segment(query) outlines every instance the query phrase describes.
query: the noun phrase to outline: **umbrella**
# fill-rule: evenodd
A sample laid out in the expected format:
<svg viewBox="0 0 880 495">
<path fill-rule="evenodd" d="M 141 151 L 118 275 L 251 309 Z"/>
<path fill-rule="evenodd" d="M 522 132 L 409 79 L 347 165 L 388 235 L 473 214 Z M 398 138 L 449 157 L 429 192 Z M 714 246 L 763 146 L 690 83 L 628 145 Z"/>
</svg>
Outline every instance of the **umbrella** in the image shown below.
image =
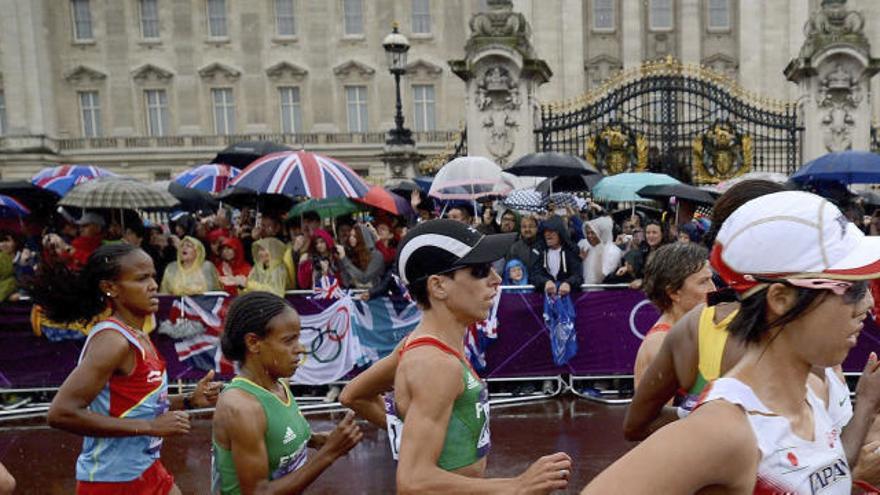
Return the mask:
<svg viewBox="0 0 880 495">
<path fill-rule="evenodd" d="M 760 171 L 756 172 L 750 172 L 722 182 L 714 186 L 714 190 L 719 193 L 725 192 L 734 185 L 747 180 L 763 180 L 783 184 L 788 182 L 789 178 L 787 175 L 776 172 L 767 172 Z"/>
<path fill-rule="evenodd" d="M 872 152 L 852 151 L 835 152 L 824 155 L 806 164 L 791 176 L 791 180 L 798 183 L 823 182 L 839 182 L 844 184 L 865 183 L 880 183 L 880 155 Z"/>
<path fill-rule="evenodd" d="M 503 181 L 500 167 L 487 158 L 476 156 L 465 156 L 456 158 L 445 165 L 438 171 L 431 185 L 429 195 L 442 200 L 469 200 L 474 201 L 484 197 L 506 195 L 512 189 Z"/>
<path fill-rule="evenodd" d="M 549 177 L 586 175 L 599 174 L 599 171 L 577 156 L 559 152 L 538 152 L 525 155 L 516 160 L 506 171 L 517 176 L 530 176 Z"/>
<path fill-rule="evenodd" d="M 0 193 L 14 198 L 33 211 L 47 211 L 52 209 L 58 201 L 60 195 L 49 190 L 38 187 L 27 181 L 20 180 L 18 181 L 0 181 Z"/>
<path fill-rule="evenodd" d="M 366 195 L 370 187 L 357 173 L 340 161 L 314 153 L 303 151 L 291 151 L 268 155 L 252 163 L 239 175 L 230 182 L 232 186 L 249 188 L 259 193 L 283 194 L 292 197 L 306 197 L 316 199 L 323 199 L 337 197 L 362 198 Z"/>
<path fill-rule="evenodd" d="M 638 190 L 637 194 L 642 197 L 647 198 L 665 201 L 674 196 L 678 199 L 706 205 L 714 205 L 715 199 L 709 192 L 691 185 L 678 183 L 680 184 L 654 185 L 646 186 Z"/>
<path fill-rule="evenodd" d="M 53 191 L 59 195 L 63 196 L 77 185 L 86 181 L 99 177 L 105 177 L 116 176 L 116 174 L 96 166 L 88 165 L 60 165 L 60 166 L 45 168 L 32 177 L 31 182 L 36 186 Z"/>
<path fill-rule="evenodd" d="M 636 173 L 623 173 L 603 178 L 593 189 L 593 197 L 598 200 L 620 202 L 627 202 L 650 201 L 638 195 L 637 191 L 646 186 L 651 185 L 677 184 L 679 181 L 665 174 L 652 173 L 648 172 L 638 172 Z"/>
<path fill-rule="evenodd" d="M 84 208 L 150 209 L 170 208 L 178 204 L 178 200 L 167 191 L 158 190 L 143 182 L 131 178 L 115 177 L 106 177 L 85 182 L 76 186 L 65 196 L 58 203 L 63 206 L 74 206 Z"/>
<path fill-rule="evenodd" d="M 364 198 L 356 200 L 366 205 L 381 209 L 398 216 L 415 216 L 415 212 L 412 207 L 409 200 L 399 195 L 385 189 L 379 186 L 373 186 Z"/>
<path fill-rule="evenodd" d="M 332 218 L 353 213 L 361 210 L 362 207 L 345 197 L 334 197 L 336 198 L 316 199 L 310 199 L 296 204 L 288 213 L 288 217 L 294 217 L 301 216 L 307 212 L 316 212 L 321 218 Z"/>
<path fill-rule="evenodd" d="M 9 196 L 0 194 L 0 217 L 21 217 L 30 214 L 30 209 L 16 199 Z"/>
<path fill-rule="evenodd" d="M 179 174 L 175 177 L 174 182 L 183 186 L 189 188 L 216 194 L 226 189 L 231 179 L 239 175 L 241 171 L 228 165 L 218 164 L 205 164 L 187 170 Z"/>
<path fill-rule="evenodd" d="M 293 205 L 294 201 L 291 197 L 280 194 L 261 194 L 249 188 L 231 186 L 215 197 L 223 203 L 240 209 L 245 208 L 253 208 L 265 213 L 284 212 L 290 209 Z"/>
<path fill-rule="evenodd" d="M 521 189 L 513 191 L 505 198 L 500 202 L 505 207 L 516 211 L 530 213 L 540 213 L 545 211 L 542 194 L 534 189 Z"/>
<path fill-rule="evenodd" d="M 207 211 L 216 212 L 219 207 L 219 201 L 206 191 L 195 188 L 188 188 L 176 181 L 170 181 L 163 189 L 167 190 L 170 194 L 180 201 L 179 208 L 188 212 Z"/>
<path fill-rule="evenodd" d="M 874 191 L 861 191 L 857 194 L 864 200 L 865 205 L 876 206 L 880 206 L 880 194 Z"/>
<path fill-rule="evenodd" d="M 422 191 L 422 189 L 413 179 L 393 179 L 386 182 L 384 187 L 388 190 L 403 196 L 407 196 L 413 191 Z"/>
<path fill-rule="evenodd" d="M 543 203 L 544 207 L 547 209 L 555 205 L 556 208 L 563 207 L 569 207 L 578 209 L 578 204 L 575 197 L 572 194 L 563 192 L 556 192 L 558 193 L 553 193 L 544 198 Z"/>
<path fill-rule="evenodd" d="M 289 147 L 266 141 L 246 141 L 234 144 L 219 152 L 211 163 L 227 164 L 237 168 L 244 168 L 254 161 L 268 154 L 293 150 Z"/>
<path fill-rule="evenodd" d="M 568 192 L 587 191 L 592 190 L 595 185 L 604 177 L 599 174 L 593 174 L 589 175 L 582 175 L 564 176 L 547 178 L 536 186 L 536 190 L 548 195 L 551 191 L 556 192 Z"/>
</svg>

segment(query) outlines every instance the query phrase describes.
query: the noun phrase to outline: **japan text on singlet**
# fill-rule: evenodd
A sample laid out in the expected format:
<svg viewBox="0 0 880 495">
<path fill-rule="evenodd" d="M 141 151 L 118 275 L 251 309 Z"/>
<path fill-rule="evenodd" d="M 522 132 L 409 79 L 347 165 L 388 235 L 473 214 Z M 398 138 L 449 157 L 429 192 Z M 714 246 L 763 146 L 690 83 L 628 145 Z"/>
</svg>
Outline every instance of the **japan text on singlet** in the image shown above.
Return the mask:
<svg viewBox="0 0 880 495">
<path fill-rule="evenodd" d="M 118 320 L 108 319 L 94 325 L 79 357 L 81 362 L 92 339 L 102 331 L 115 331 L 126 338 L 136 357 L 135 367 L 128 376 L 112 375 L 108 382 L 88 407 L 91 412 L 113 417 L 152 420 L 168 410 L 167 377 L 165 363 L 152 345 L 148 347 L 141 344 L 133 330 Z M 141 435 L 124 437 L 84 437 L 82 451 L 77 460 L 76 469 L 76 479 L 81 481 L 100 482 L 120 482 L 133 480 L 150 467 L 160 456 L 161 438 Z"/>
<path fill-rule="evenodd" d="M 407 343 L 400 352 L 402 358 L 405 351 L 418 346 L 432 346 L 456 357 L 461 364 L 464 389 L 456 399 L 450 417 L 442 450 L 437 464 L 440 468 L 450 471 L 471 465 L 487 455 L 490 447 L 489 409 L 488 388 L 462 355 L 438 340 L 431 337 L 419 337 Z M 388 425 L 388 434 L 394 459 L 398 460 L 403 423 L 398 415 L 393 393 L 387 393 L 385 397 L 386 420 Z"/>
<path fill-rule="evenodd" d="M 264 437 L 268 463 L 269 480 L 275 480 L 302 467 L 307 462 L 307 444 L 311 437 L 311 429 L 298 407 L 285 380 L 278 380 L 285 392 L 287 400 L 283 401 L 276 395 L 244 377 L 236 377 L 224 388 L 224 393 L 232 389 L 240 389 L 255 397 L 261 403 L 266 419 L 266 431 Z M 240 488 L 231 451 L 220 446 L 216 441 L 212 441 L 213 446 L 212 459 L 212 493 L 219 493 L 223 495 L 240 495 Z"/>
<path fill-rule="evenodd" d="M 807 399 L 812 411 L 814 430 L 812 441 L 801 438 L 793 433 L 787 418 L 777 415 L 768 409 L 747 385 L 734 378 L 722 378 L 713 382 L 709 387 L 701 405 L 714 400 L 724 400 L 737 405 L 744 409 L 754 432 L 761 456 L 758 468 L 754 494 L 831 495 L 842 495 L 851 493 L 851 475 L 840 436 L 842 430 L 835 423 L 844 417 L 833 418 L 823 401 L 807 386 Z M 828 400 L 835 400 L 833 391 Z M 827 380 L 838 380 L 829 376 Z"/>
</svg>

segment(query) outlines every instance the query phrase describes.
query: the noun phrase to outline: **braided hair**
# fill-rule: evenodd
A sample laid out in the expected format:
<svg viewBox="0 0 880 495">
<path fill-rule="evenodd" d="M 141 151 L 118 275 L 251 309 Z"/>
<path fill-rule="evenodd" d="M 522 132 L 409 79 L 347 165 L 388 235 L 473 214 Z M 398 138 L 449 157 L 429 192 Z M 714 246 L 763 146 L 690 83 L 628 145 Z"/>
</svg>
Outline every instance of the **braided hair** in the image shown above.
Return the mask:
<svg viewBox="0 0 880 495">
<path fill-rule="evenodd" d="M 243 362 L 246 354 L 245 336 L 249 333 L 253 333 L 262 338 L 269 333 L 268 325 L 271 320 L 286 310 L 294 311 L 292 307 L 282 298 L 272 293 L 260 291 L 253 291 L 236 298 L 231 305 L 227 314 L 221 339 L 221 348 L 223 353 L 228 359 Z"/>
<path fill-rule="evenodd" d="M 108 305 L 100 286 L 101 281 L 113 281 L 118 279 L 122 270 L 121 260 L 126 256 L 142 249 L 125 243 L 115 243 L 101 246 L 91 254 L 82 270 L 75 271 L 59 260 L 41 264 L 32 290 L 34 301 L 39 304 L 48 318 L 54 321 L 62 323 L 87 322 L 104 311 Z"/>
</svg>

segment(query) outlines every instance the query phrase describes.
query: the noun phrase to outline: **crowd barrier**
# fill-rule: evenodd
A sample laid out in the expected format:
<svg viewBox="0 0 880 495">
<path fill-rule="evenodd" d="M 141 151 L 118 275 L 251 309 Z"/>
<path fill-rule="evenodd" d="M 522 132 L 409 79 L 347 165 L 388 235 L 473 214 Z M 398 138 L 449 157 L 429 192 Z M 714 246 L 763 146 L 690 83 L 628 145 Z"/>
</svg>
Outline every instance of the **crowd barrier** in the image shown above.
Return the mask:
<svg viewBox="0 0 880 495">
<path fill-rule="evenodd" d="M 644 335 L 658 317 L 658 313 L 641 292 L 628 289 L 580 291 L 572 295 L 576 311 L 577 354 L 563 366 L 556 365 L 551 354 L 549 333 L 542 319 L 543 299 L 542 294 L 502 292 L 498 310 L 497 338 L 490 340 L 485 348 L 485 365 L 480 374 L 487 379 L 503 379 L 553 377 L 610 377 L 631 375 L 636 352 Z M 57 388 L 74 367 L 83 344 L 82 340 L 50 341 L 33 333 L 30 323 L 31 304 L 26 302 L 0 304 L 0 389 L 39 390 Z M 152 338 L 167 363 L 169 382 L 193 382 L 205 373 L 186 360 L 180 361 L 173 338 L 153 332 Z M 880 330 L 869 318 L 856 346 L 843 364 L 846 372 L 861 372 L 870 351 L 880 349 Z M 361 338 L 363 347 L 383 348 L 373 356 L 385 354 L 404 334 L 365 328 Z M 303 294 L 288 294 L 287 299 L 304 316 L 320 314 L 336 302 L 316 299 Z M 324 338 L 319 328 L 310 345 L 317 358 L 322 352 L 326 361 L 340 352 L 334 349 L 321 351 L 321 345 L 337 345 L 339 333 Z M 161 296 L 158 317 L 160 321 L 167 318 L 177 297 Z M 399 305 L 404 303 L 389 300 L 373 304 Z M 332 324 L 350 328 L 351 323 L 336 321 Z"/>
</svg>

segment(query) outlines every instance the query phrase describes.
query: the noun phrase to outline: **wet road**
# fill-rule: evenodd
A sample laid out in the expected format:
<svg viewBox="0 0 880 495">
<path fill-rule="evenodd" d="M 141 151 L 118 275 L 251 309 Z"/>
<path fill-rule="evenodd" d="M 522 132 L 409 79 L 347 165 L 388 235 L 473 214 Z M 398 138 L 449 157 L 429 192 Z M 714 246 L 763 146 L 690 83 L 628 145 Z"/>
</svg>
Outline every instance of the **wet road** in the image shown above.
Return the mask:
<svg viewBox="0 0 880 495">
<path fill-rule="evenodd" d="M 515 476 L 541 455 L 564 450 L 575 460 L 569 493 L 577 493 L 600 471 L 635 445 L 623 440 L 621 428 L 625 407 L 599 405 L 585 400 L 567 397 L 522 405 L 494 406 L 492 410 L 492 448 L 489 458 L 488 476 L 501 477 Z M 33 423 L 17 426 L 4 423 L 0 429 L 0 459 L 18 480 L 18 494 L 33 495 L 71 494 L 74 490 L 74 464 L 82 443 L 79 437 Z M 328 469 L 307 492 L 318 494 L 385 494 L 394 492 L 394 462 L 391 458 L 385 433 L 366 424 L 363 442 Z M 175 478 L 183 494 L 210 494 L 210 416 L 204 415 L 193 420 L 193 432 L 188 437 L 167 439 L 162 451 L 162 461 Z M 314 431 L 328 430 L 343 414 L 307 414 Z"/>
</svg>

